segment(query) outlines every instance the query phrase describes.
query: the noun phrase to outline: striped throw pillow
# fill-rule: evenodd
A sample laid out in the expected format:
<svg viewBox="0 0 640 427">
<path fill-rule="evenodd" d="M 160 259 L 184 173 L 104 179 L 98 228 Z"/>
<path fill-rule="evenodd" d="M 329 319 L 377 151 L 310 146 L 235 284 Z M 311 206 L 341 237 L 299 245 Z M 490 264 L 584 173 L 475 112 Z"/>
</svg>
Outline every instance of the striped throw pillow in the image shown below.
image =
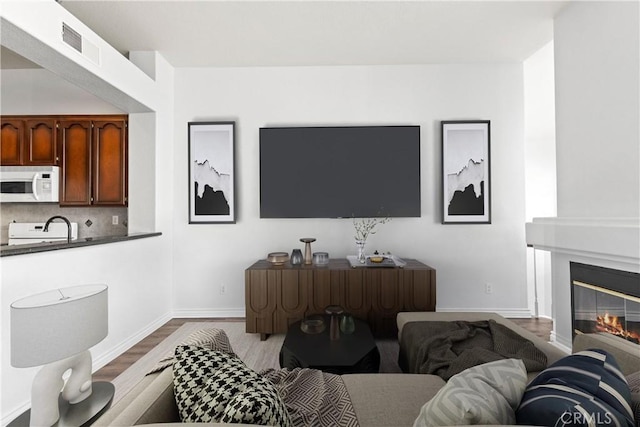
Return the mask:
<svg viewBox="0 0 640 427">
<path fill-rule="evenodd" d="M 465 425 L 472 424 L 500 424 L 507 425 L 515 423 L 515 412 L 526 386 L 527 376 L 526 369 L 521 359 L 504 359 L 472 367 L 450 378 L 446 385 L 429 401 L 422 408 L 419 415 L 414 423 L 414 427 Z"/>
<path fill-rule="evenodd" d="M 626 376 L 626 379 L 629 386 L 631 392 L 632 410 L 634 414 L 635 422 L 635 427 L 640 427 L 640 371 L 639 371 Z"/>
<path fill-rule="evenodd" d="M 579 352 L 561 359 L 540 373 L 528 386 L 516 414 L 518 424 L 558 426 L 596 426 L 604 425 L 632 427 L 634 425 L 631 404 L 631 395 L 628 385 L 613 356 L 604 350 L 594 349 Z"/>
</svg>

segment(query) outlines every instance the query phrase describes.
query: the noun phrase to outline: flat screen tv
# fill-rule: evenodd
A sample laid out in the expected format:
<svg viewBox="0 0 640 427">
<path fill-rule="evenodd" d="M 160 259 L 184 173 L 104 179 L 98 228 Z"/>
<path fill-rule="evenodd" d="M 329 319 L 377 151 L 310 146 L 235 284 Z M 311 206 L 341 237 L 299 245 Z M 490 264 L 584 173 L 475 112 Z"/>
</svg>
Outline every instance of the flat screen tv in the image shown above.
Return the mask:
<svg viewBox="0 0 640 427">
<path fill-rule="evenodd" d="M 260 129 L 260 218 L 333 218 L 356 217 L 419 217 L 421 213 L 420 170 L 420 126 L 355 126 L 351 127 L 269 127 Z"/>
</svg>

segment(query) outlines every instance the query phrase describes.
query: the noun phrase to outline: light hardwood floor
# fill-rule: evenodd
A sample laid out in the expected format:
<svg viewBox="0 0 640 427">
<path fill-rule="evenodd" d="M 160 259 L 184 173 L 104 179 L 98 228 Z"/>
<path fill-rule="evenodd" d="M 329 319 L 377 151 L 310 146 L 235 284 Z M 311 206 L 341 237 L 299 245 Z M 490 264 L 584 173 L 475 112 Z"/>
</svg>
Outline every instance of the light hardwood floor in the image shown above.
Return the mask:
<svg viewBox="0 0 640 427">
<path fill-rule="evenodd" d="M 243 318 L 226 319 L 214 318 L 176 318 L 169 321 L 118 357 L 93 374 L 93 381 L 111 381 L 179 328 L 186 322 L 196 322 L 217 321 L 244 322 Z M 530 319 L 511 319 L 515 323 L 548 341 L 552 327 L 552 320 L 539 318 L 539 319 L 532 318 Z"/>
</svg>

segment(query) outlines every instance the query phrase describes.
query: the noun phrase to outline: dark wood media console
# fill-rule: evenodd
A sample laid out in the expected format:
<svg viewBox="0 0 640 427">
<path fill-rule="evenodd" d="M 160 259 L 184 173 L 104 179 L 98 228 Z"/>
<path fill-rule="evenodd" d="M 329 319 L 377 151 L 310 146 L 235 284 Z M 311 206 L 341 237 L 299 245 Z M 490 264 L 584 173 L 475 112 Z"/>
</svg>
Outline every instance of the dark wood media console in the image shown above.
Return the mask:
<svg viewBox="0 0 640 427">
<path fill-rule="evenodd" d="M 274 266 L 266 260 L 260 260 L 245 270 L 246 333 L 260 333 L 263 340 L 270 334 L 287 332 L 288 326 L 310 314 L 321 314 L 328 305 L 339 305 L 355 317 L 368 322 L 374 335 L 378 337 L 397 336 L 396 316 L 399 311 L 435 311 L 436 299 L 436 270 L 414 259 L 405 259 L 406 264 L 403 268 L 377 267 L 352 268 L 346 259 L 331 259 L 328 266 L 305 265 L 292 267 L 288 262 L 282 266 Z"/>
</svg>

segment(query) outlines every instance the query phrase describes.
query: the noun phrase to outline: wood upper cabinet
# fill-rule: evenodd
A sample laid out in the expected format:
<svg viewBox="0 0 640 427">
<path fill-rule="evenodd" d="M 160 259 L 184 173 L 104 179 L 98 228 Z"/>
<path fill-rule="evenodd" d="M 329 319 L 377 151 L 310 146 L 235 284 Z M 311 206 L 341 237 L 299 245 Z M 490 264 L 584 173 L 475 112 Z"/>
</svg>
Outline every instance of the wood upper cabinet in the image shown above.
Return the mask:
<svg viewBox="0 0 640 427">
<path fill-rule="evenodd" d="M 92 151 L 91 120 L 63 120 L 58 123 L 58 127 L 62 165 L 60 180 L 60 206 L 86 206 L 91 204 L 91 186 L 92 178 L 91 157 Z"/>
<path fill-rule="evenodd" d="M 0 126 L 1 126 L 0 135 L 0 164 L 5 166 L 12 165 L 23 165 L 24 122 L 22 120 L 2 119 Z"/>
<path fill-rule="evenodd" d="M 25 144 L 25 165 L 58 165 L 57 144 L 56 120 L 51 118 L 42 118 L 40 119 L 30 119 L 25 121 L 25 129 L 26 133 Z"/>
<path fill-rule="evenodd" d="M 1 121 L 0 165 L 45 165 L 60 166 L 60 206 L 127 206 L 128 178 L 128 148 L 127 115 L 118 115 L 52 116 L 4 116 Z"/>
<path fill-rule="evenodd" d="M 1 155 L 0 164 L 5 165 L 58 165 L 56 129 L 56 119 L 49 117 L 14 117 L 2 120 L 1 147 Z"/>
<path fill-rule="evenodd" d="M 59 122 L 59 137 L 62 162 L 60 206 L 127 206 L 127 121 L 123 118 L 101 120 L 80 119 L 76 120 L 63 120 Z"/>
<path fill-rule="evenodd" d="M 127 191 L 127 134 L 126 123 L 123 119 L 119 121 L 94 121 L 92 130 L 93 136 L 93 157 L 93 204 L 98 205 L 122 206 L 126 205 Z"/>
</svg>

